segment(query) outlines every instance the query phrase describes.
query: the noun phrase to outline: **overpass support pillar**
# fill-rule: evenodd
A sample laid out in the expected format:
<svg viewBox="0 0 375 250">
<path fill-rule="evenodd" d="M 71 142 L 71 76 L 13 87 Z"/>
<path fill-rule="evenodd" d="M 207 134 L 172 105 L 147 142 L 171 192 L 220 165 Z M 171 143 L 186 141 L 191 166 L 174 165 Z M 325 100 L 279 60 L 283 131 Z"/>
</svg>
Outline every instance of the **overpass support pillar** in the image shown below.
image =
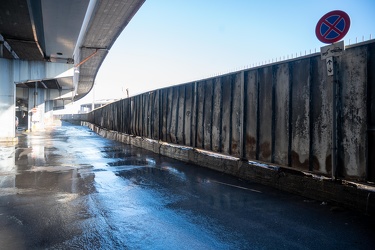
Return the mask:
<svg viewBox="0 0 375 250">
<path fill-rule="evenodd" d="M 0 141 L 12 141 L 16 140 L 15 112 L 16 110 L 16 83 L 29 82 L 35 82 L 35 86 L 28 89 L 28 111 L 30 115 L 29 118 L 28 127 L 36 129 L 44 128 L 45 118 L 51 116 L 51 112 L 53 109 L 53 99 L 58 97 L 62 94 L 73 91 L 72 89 L 66 90 L 47 89 L 46 87 L 38 86 L 38 83 L 44 79 L 56 79 L 62 77 L 70 77 L 70 75 L 63 75 L 72 69 L 74 64 L 44 62 L 42 61 L 27 61 L 15 59 L 11 60 L 0 57 Z M 48 115 L 44 115 L 47 111 Z"/>
<path fill-rule="evenodd" d="M 15 141 L 15 100 L 16 90 L 15 85 L 13 80 L 14 78 L 14 65 L 12 60 L 9 60 L 0 58 L 0 127 L 1 125 L 0 133 L 0 141 Z"/>
</svg>

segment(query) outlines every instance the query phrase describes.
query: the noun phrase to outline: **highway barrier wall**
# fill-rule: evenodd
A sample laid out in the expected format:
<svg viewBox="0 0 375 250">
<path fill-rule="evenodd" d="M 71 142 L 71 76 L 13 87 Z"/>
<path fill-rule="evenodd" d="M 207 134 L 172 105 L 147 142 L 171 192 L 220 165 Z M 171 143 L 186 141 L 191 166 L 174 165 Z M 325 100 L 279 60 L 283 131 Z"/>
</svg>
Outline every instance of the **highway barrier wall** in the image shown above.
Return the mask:
<svg viewBox="0 0 375 250">
<path fill-rule="evenodd" d="M 334 76 L 327 76 L 327 60 L 322 60 L 319 53 L 248 69 L 148 92 L 118 101 L 97 109 L 87 114 L 68 116 L 62 119 L 85 121 L 106 130 L 211 152 L 218 153 L 245 161 L 255 161 L 316 174 L 335 179 L 363 181 L 375 181 L 375 40 L 346 47 L 343 55 L 334 58 Z"/>
</svg>

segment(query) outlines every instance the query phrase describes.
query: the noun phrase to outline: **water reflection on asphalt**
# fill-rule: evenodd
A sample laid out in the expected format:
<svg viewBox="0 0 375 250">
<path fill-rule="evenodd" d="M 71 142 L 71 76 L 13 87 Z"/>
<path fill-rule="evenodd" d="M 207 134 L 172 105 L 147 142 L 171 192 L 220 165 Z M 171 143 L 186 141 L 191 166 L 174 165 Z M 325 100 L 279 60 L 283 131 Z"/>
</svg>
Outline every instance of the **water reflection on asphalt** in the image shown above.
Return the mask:
<svg viewBox="0 0 375 250">
<path fill-rule="evenodd" d="M 307 248 L 362 249 L 372 249 L 375 235 L 372 219 L 341 209 L 336 209 L 318 202 L 280 192 L 273 189 L 243 181 L 213 171 L 160 156 L 141 149 L 102 138 L 86 128 L 66 125 L 51 130 L 20 136 L 18 145 L 0 144 L 0 249 L 189 249 L 303 249 Z"/>
</svg>

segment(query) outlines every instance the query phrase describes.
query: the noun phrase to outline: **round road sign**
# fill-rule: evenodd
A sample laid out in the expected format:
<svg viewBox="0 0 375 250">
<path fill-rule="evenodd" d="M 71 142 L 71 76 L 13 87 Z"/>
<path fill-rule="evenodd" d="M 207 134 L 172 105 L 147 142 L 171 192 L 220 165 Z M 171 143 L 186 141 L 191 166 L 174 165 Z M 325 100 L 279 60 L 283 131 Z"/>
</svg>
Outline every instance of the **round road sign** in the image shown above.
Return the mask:
<svg viewBox="0 0 375 250">
<path fill-rule="evenodd" d="M 323 16 L 318 22 L 316 26 L 315 32 L 317 37 L 321 42 L 326 43 L 333 43 L 338 41 L 342 39 L 347 33 L 349 29 L 350 25 L 350 19 L 347 13 L 339 10 L 335 10 L 328 13 Z"/>
</svg>

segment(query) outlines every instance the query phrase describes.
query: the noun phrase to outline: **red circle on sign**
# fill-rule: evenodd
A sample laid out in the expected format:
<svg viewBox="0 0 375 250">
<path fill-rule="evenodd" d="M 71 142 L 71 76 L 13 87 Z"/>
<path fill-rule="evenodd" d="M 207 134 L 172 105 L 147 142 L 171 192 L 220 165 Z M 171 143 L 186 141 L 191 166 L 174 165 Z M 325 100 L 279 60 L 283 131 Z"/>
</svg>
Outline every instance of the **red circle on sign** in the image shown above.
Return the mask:
<svg viewBox="0 0 375 250">
<path fill-rule="evenodd" d="M 323 16 L 318 22 L 316 26 L 315 32 L 317 37 L 321 42 L 326 43 L 333 43 L 338 41 L 342 39 L 347 33 L 349 29 L 350 25 L 350 19 L 347 13 L 339 10 L 335 10 L 328 13 Z"/>
</svg>

